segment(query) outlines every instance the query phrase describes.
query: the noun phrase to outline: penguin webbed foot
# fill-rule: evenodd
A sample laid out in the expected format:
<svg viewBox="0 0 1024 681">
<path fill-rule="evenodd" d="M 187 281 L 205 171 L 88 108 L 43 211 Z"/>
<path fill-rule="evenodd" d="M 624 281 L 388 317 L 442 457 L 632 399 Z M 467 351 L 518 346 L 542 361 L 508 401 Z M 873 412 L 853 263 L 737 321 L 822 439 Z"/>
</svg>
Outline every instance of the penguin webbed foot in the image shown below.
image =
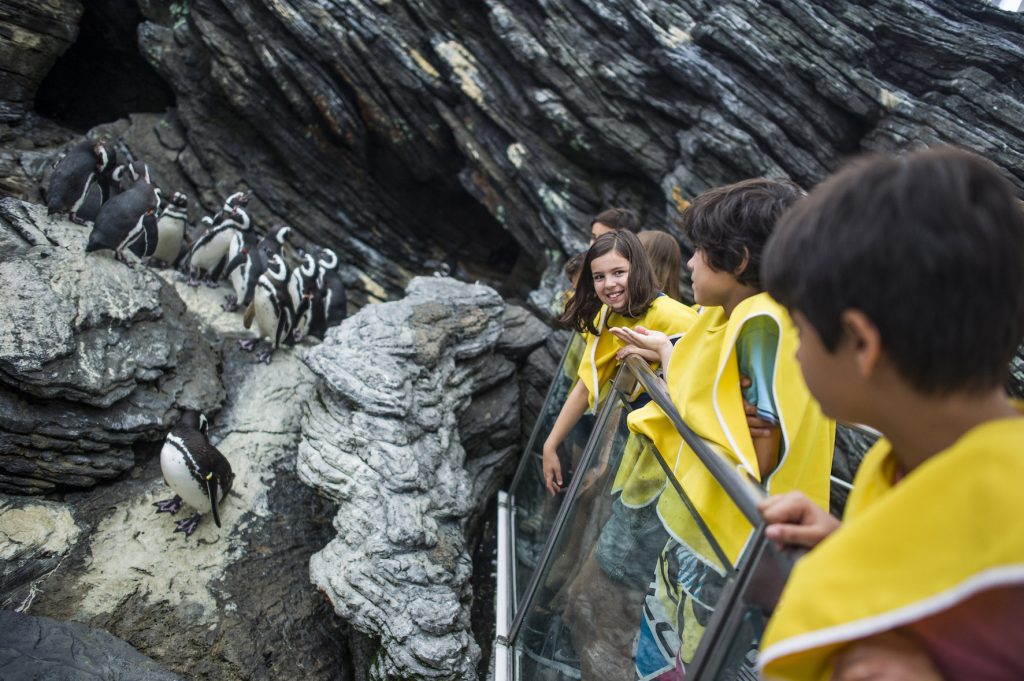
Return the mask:
<svg viewBox="0 0 1024 681">
<path fill-rule="evenodd" d="M 87 224 L 86 220 L 78 216 L 74 211 L 69 214 L 69 218 L 73 223 L 84 226 Z"/>
<path fill-rule="evenodd" d="M 291 341 L 293 345 L 301 342 L 304 337 L 303 332 L 297 330 L 292 333 L 291 337 Z"/>
<path fill-rule="evenodd" d="M 243 340 L 239 340 L 239 345 L 240 349 L 246 352 L 252 352 L 255 348 L 259 342 L 259 339 L 245 339 Z"/>
<path fill-rule="evenodd" d="M 257 362 L 260 362 L 266 364 L 270 364 L 275 351 L 274 347 L 261 352 L 257 354 L 256 358 Z"/>
<path fill-rule="evenodd" d="M 221 307 L 224 311 L 231 312 L 237 311 L 239 304 L 236 295 L 230 295 L 226 297 L 224 302 Z"/>
<path fill-rule="evenodd" d="M 188 518 L 175 522 L 176 528 L 173 532 L 183 532 L 187 538 L 196 530 L 201 518 L 201 513 L 196 513 Z"/>
<path fill-rule="evenodd" d="M 189 272 L 188 278 L 186 283 L 188 287 L 196 288 L 199 286 L 199 282 L 196 278 L 194 272 Z"/>
<path fill-rule="evenodd" d="M 204 282 L 207 287 L 212 288 L 219 288 L 219 283 L 215 280 L 211 278 L 207 278 Z"/>
<path fill-rule="evenodd" d="M 178 512 L 182 506 L 183 501 L 181 497 L 176 495 L 171 499 L 160 500 L 152 504 L 157 507 L 157 513 L 167 513 L 174 514 Z"/>
</svg>

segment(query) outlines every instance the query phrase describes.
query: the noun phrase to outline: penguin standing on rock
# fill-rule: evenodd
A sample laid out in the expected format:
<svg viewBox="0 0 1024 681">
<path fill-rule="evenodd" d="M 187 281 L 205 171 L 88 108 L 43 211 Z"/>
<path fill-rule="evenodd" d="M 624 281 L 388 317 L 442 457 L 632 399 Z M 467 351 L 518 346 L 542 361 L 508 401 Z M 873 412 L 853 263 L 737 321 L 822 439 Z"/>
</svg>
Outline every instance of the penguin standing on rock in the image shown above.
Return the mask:
<svg viewBox="0 0 1024 681">
<path fill-rule="evenodd" d="M 317 260 L 313 254 L 307 252 L 302 255 L 302 259 L 299 266 L 293 269 L 289 280 L 288 289 L 290 299 L 295 310 L 295 320 L 293 332 L 294 341 L 299 342 L 306 335 L 312 313 L 311 304 L 317 290 L 319 267 Z"/>
<path fill-rule="evenodd" d="M 316 291 L 310 304 L 311 311 L 308 329 L 308 335 L 323 339 L 328 328 L 339 324 L 345 319 L 347 312 L 347 297 L 339 270 L 339 261 L 336 254 L 331 249 L 323 248 L 318 259 L 319 272 Z"/>
<path fill-rule="evenodd" d="M 161 211 L 156 223 L 157 231 L 157 243 L 151 259 L 169 265 L 176 261 L 181 251 L 182 244 L 185 234 L 188 216 L 187 215 L 188 198 L 186 194 L 176 191 L 168 204 Z"/>
<path fill-rule="evenodd" d="M 160 205 L 160 192 L 151 183 L 148 167 L 143 164 L 143 171 L 138 181 L 128 190 L 114 197 L 102 205 L 96 218 L 85 251 L 89 252 L 105 249 L 113 250 L 120 261 L 127 262 L 125 251 L 129 250 L 139 258 L 151 256 L 157 246 L 157 221 L 156 214 Z"/>
<path fill-rule="evenodd" d="M 78 224 L 85 224 L 86 220 L 94 220 L 100 208 L 111 196 L 112 175 L 117 162 L 115 149 L 105 141 L 86 140 L 72 148 L 58 159 L 50 178 L 47 194 L 47 206 L 49 214 L 68 212 L 70 220 Z"/>
<path fill-rule="evenodd" d="M 235 233 L 248 231 L 251 226 L 251 220 L 244 207 L 248 200 L 247 194 L 237 193 L 229 197 L 224 206 L 211 220 L 202 220 L 207 226 L 206 230 L 196 238 L 190 253 L 189 264 L 189 286 L 199 286 L 195 276 L 198 271 L 208 272 L 207 286 L 217 287 L 216 281 L 226 263 L 226 257 Z"/>
<path fill-rule="evenodd" d="M 165 482 L 175 493 L 174 498 L 156 502 L 157 512 L 178 513 L 183 502 L 197 510 L 191 517 L 176 522 L 175 532 L 182 531 L 189 537 L 195 530 L 203 514 L 212 513 L 216 527 L 221 527 L 219 507 L 230 491 L 234 478 L 229 462 L 208 440 L 208 421 L 202 413 L 195 411 L 185 411 L 165 440 L 160 456 L 161 468 Z"/>
<path fill-rule="evenodd" d="M 293 344 L 291 336 L 294 320 L 294 312 L 287 289 L 288 277 L 288 270 L 281 255 L 275 254 L 270 257 L 266 271 L 259 278 L 251 305 L 247 308 L 244 319 L 245 328 L 250 328 L 254 316 L 257 323 L 258 338 L 238 341 L 242 350 L 251 352 L 263 337 L 271 338 L 271 347 L 257 356 L 257 360 L 269 364 L 274 353 L 282 343 Z"/>
<path fill-rule="evenodd" d="M 227 311 L 233 311 L 241 307 L 248 307 L 252 300 L 258 280 L 266 269 L 271 256 L 281 252 L 293 230 L 289 225 L 280 225 L 264 237 L 254 246 L 230 259 L 224 273 L 231 283 L 236 293 L 227 297 L 222 307 Z"/>
</svg>

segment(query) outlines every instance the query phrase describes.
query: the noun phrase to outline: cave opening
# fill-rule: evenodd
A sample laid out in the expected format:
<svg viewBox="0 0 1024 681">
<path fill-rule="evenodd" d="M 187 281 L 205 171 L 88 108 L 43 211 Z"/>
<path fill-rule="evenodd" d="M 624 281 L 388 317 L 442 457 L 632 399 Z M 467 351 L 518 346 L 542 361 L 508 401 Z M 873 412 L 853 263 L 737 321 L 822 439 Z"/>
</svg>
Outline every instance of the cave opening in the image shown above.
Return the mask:
<svg viewBox="0 0 1024 681">
<path fill-rule="evenodd" d="M 129 113 L 161 112 L 174 105 L 174 95 L 169 86 L 143 57 L 138 47 L 137 28 L 144 18 L 137 5 L 131 3 L 94 1 L 85 2 L 77 39 L 57 61 L 39 86 L 35 101 L 35 112 L 79 132 L 84 132 L 96 125 L 127 117 Z"/>
</svg>

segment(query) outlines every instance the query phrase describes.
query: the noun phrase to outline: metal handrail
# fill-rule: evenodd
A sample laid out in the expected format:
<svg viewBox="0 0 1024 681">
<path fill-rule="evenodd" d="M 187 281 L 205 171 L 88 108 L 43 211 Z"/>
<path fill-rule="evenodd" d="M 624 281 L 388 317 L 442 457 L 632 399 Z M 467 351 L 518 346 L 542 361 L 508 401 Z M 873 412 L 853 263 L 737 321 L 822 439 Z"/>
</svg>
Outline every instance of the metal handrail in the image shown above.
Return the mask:
<svg viewBox="0 0 1024 681">
<path fill-rule="evenodd" d="M 758 528 L 763 522 L 757 506 L 766 496 L 765 491 L 754 481 L 746 475 L 742 475 L 721 456 L 714 452 L 701 437 L 694 432 L 685 422 L 674 405 L 664 382 L 656 376 L 648 364 L 635 355 L 629 355 L 623 363 L 640 383 L 651 398 L 667 416 L 687 444 L 754 528 Z"/>
</svg>

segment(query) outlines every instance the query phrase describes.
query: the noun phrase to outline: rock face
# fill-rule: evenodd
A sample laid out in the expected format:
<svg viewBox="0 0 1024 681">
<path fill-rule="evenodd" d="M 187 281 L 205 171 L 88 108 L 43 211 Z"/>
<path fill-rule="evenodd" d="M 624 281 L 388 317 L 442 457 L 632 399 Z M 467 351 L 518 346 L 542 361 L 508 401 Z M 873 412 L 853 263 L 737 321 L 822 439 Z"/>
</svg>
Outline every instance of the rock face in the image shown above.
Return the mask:
<svg viewBox="0 0 1024 681">
<path fill-rule="evenodd" d="M 88 230 L 61 220 L 49 219 L 41 207 L 9 199 L 0 200 L 0 288 L 8 293 L 0 303 L 0 313 L 6 321 L 0 328 L 0 491 L 36 494 L 60 487 L 87 487 L 123 474 L 134 465 L 133 443 L 161 439 L 182 408 L 216 410 L 225 398 L 217 367 L 216 337 L 203 335 L 173 288 L 144 267 L 129 268 L 107 256 L 83 253 Z"/>
<path fill-rule="evenodd" d="M 501 337 L 517 348 L 512 333 L 502 336 L 504 305 L 494 290 L 445 278 L 415 278 L 402 301 L 367 307 L 328 334 L 324 342 L 305 353 L 308 366 L 323 379 L 307 404 L 303 420 L 298 469 L 303 480 L 340 503 L 334 523 L 338 536 L 310 560 L 310 577 L 334 604 L 335 610 L 359 630 L 381 641 L 382 649 L 371 670 L 371 678 L 475 679 L 480 652 L 471 635 L 469 620 L 471 566 L 463 530 L 467 517 L 481 505 L 473 493 L 488 489 L 491 483 L 470 478 L 474 461 L 465 462 L 468 448 L 493 452 L 498 431 L 510 432 L 513 442 L 518 430 L 518 391 L 507 359 L 490 354 Z M 463 446 L 460 425 L 473 410 L 501 427 L 473 427 Z M 495 470 L 493 461 L 483 468 Z"/>
<path fill-rule="evenodd" d="M 140 50 L 175 93 L 177 108 L 168 114 L 139 118 L 134 151 L 152 162 L 159 175 L 212 211 L 226 194 L 242 186 L 253 191 L 252 211 L 259 226 L 290 222 L 310 240 L 337 248 L 350 270 L 351 298 L 357 304 L 399 295 L 410 275 L 444 261 L 458 276 L 533 288 L 546 264 L 583 247 L 590 215 L 612 203 L 640 209 L 646 225 L 671 229 L 683 200 L 715 185 L 757 175 L 786 175 L 810 187 L 849 155 L 866 150 L 891 150 L 947 142 L 975 149 L 998 163 L 1017 186 L 1024 188 L 1024 113 L 1019 96 L 1019 66 L 1024 56 L 1024 16 L 1001 11 L 979 0 L 879 0 L 868 4 L 787 0 L 768 2 L 676 0 L 537 3 L 507 0 L 477 2 L 307 2 L 300 13 L 287 3 L 253 3 L 242 0 L 194 0 L 170 13 L 139 3 L 149 20 L 138 28 Z"/>
<path fill-rule="evenodd" d="M 38 618 L 7 611 L 0 611 L 0 627 L 4 632 L 4 644 L 0 650 L 0 669 L 4 670 L 5 678 L 14 679 L 58 678 L 67 681 L 98 681 L 110 679 L 133 679 L 139 681 L 181 681 L 183 677 L 171 673 L 109 633 L 74 622 L 60 622 L 47 618 Z"/>
<path fill-rule="evenodd" d="M 211 416 L 211 440 L 230 462 L 236 477 L 232 492 L 221 507 L 222 528 L 217 528 L 207 515 L 191 538 L 173 532 L 175 518 L 154 512 L 153 502 L 171 495 L 162 478 L 155 446 L 140 448 L 137 464 L 126 477 L 64 496 L 62 502 L 44 502 L 22 497 L 0 497 L 0 603 L 2 607 L 106 630 L 182 678 L 218 681 L 293 679 L 360 681 L 366 677 L 358 667 L 372 651 L 369 643 L 330 610 L 307 578 L 310 555 L 330 540 L 333 506 L 298 481 L 294 465 L 302 406 L 312 391 L 315 378 L 292 350 L 278 352 L 270 365 L 257 364 L 230 339 L 223 344 L 222 365 L 227 398 L 222 410 Z M 225 290 L 190 289 L 175 281 L 191 312 L 203 321 L 202 334 L 215 329 L 220 335 L 241 327 L 241 315 L 220 310 Z"/>
</svg>

